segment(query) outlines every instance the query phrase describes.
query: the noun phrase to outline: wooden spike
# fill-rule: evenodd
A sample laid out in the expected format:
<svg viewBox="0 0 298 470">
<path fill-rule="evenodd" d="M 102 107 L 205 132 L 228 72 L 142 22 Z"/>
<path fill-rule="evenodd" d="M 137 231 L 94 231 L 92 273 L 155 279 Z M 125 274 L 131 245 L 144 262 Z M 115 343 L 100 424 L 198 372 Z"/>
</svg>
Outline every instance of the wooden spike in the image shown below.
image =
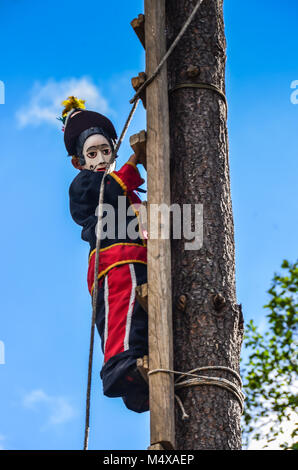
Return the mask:
<svg viewBox="0 0 298 470">
<path fill-rule="evenodd" d="M 137 18 L 133 19 L 130 23 L 135 32 L 144 48 L 145 50 L 145 15 L 141 14 L 139 14 Z"/>
<path fill-rule="evenodd" d="M 160 450 L 164 451 L 166 449 L 159 443 L 152 445 L 149 447 L 148 446 L 148 450 Z"/>
<path fill-rule="evenodd" d="M 146 163 L 146 132 L 147 131 L 143 130 L 137 134 L 132 135 L 130 138 L 130 144 L 135 154 L 139 159 L 140 163 L 143 165 L 145 169 L 147 168 Z"/>
<path fill-rule="evenodd" d="M 138 76 L 137 77 L 133 77 L 131 80 L 132 85 L 135 91 L 139 91 L 137 90 L 145 83 L 146 79 L 146 75 L 144 72 L 140 72 Z M 142 101 L 144 107 L 146 110 L 146 90 L 143 90 L 140 97 Z"/>
<path fill-rule="evenodd" d="M 149 364 L 148 363 L 148 356 L 144 356 L 143 358 L 138 358 L 136 364 L 139 371 L 147 383 L 149 382 L 148 377 Z"/>
<path fill-rule="evenodd" d="M 172 294 L 171 283 L 171 240 L 148 236 L 148 305 L 149 309 L 148 316 L 149 360 L 150 370 L 159 369 L 173 370 Z M 147 151 L 148 155 L 147 168 L 148 194 L 148 205 L 151 209 L 152 204 L 171 204 L 170 177 L 170 151 L 167 68 L 163 67 L 158 76 L 146 89 L 147 101 Z M 164 448 L 175 447 L 174 384 L 173 374 L 161 373 L 149 374 L 150 414 L 150 440 L 151 446 L 160 443 Z M 146 44 L 146 73 L 149 78 L 166 53 L 166 0 L 144 0 L 146 20 L 145 24 Z M 150 210 L 149 212 L 149 228 L 150 224 Z"/>
<path fill-rule="evenodd" d="M 175 450 L 173 447 L 172 443 L 167 441 L 163 441 L 161 442 L 160 442 L 153 444 L 150 445 L 147 450 Z"/>
<path fill-rule="evenodd" d="M 136 298 L 139 303 L 146 312 L 148 312 L 148 287 L 147 283 L 136 287 Z"/>
</svg>

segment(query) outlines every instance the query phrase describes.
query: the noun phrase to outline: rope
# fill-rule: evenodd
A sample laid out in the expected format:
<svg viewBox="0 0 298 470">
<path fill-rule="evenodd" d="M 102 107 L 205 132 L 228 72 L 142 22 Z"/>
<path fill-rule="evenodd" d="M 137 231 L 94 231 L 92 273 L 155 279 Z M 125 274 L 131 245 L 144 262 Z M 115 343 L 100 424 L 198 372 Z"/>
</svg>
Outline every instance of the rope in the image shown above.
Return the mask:
<svg viewBox="0 0 298 470">
<path fill-rule="evenodd" d="M 207 83 L 201 83 L 203 82 L 199 83 L 185 83 L 176 85 L 176 86 L 169 90 L 169 93 L 173 93 L 177 90 L 185 88 L 195 88 L 211 90 L 217 93 L 223 100 L 225 104 L 226 108 L 226 112 L 228 112 L 228 105 L 226 96 L 222 90 L 215 85 Z"/>
<path fill-rule="evenodd" d="M 146 80 L 142 86 L 138 90 L 129 103 L 133 105 L 125 124 L 123 130 L 103 176 L 99 192 L 98 216 L 97 235 L 97 239 L 96 243 L 95 262 L 94 289 L 92 299 L 92 313 L 89 354 L 88 367 L 88 374 L 86 400 L 85 426 L 84 441 L 84 450 L 88 450 L 89 435 L 90 429 L 90 405 L 91 387 L 92 367 L 93 359 L 94 339 L 96 312 L 96 308 L 98 293 L 98 282 L 99 254 L 100 250 L 102 226 L 104 185 L 104 181 L 110 167 L 114 162 L 117 154 L 128 128 L 135 111 L 142 92 L 155 78 L 170 55 L 178 43 L 194 17 L 203 0 L 198 0 L 197 4 L 176 38 L 150 78 Z"/>
<path fill-rule="evenodd" d="M 198 1 L 191 14 L 184 24 L 176 38 L 159 64 L 153 73 L 144 83 L 138 90 L 134 96 L 130 101 L 131 105 L 138 98 L 139 98 L 144 89 L 152 82 L 159 73 L 162 67 L 179 42 L 188 27 L 193 19 L 195 15 L 203 0 L 198 0 Z"/>
<path fill-rule="evenodd" d="M 243 413 L 245 395 L 241 392 L 242 383 L 240 375 L 235 371 L 229 367 L 219 366 L 204 366 L 206 367 L 197 368 L 185 373 L 168 369 L 155 369 L 148 372 L 148 376 L 158 372 L 167 373 L 172 373 L 180 376 L 176 380 L 174 385 L 175 389 L 179 389 L 187 387 L 195 386 L 208 385 L 212 385 L 223 388 L 229 391 L 234 394 L 237 399 L 239 403 L 241 408 L 241 412 Z M 206 370 L 220 370 L 227 371 L 231 373 L 236 377 L 240 384 L 240 388 L 232 382 L 226 379 L 220 377 L 202 376 L 194 373 L 200 371 L 204 371 Z M 189 416 L 185 411 L 183 404 L 179 396 L 175 393 L 175 397 L 182 411 L 182 419 L 184 420 L 189 418 Z M 185 377 L 191 377 L 190 379 L 182 380 Z"/>
</svg>

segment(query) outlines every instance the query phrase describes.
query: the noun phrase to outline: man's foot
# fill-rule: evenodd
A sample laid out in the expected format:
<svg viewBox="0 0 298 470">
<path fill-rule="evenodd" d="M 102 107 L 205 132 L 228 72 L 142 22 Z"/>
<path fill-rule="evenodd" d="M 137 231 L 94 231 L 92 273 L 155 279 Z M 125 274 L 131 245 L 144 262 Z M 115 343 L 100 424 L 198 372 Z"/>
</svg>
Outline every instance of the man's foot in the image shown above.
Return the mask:
<svg viewBox="0 0 298 470">
<path fill-rule="evenodd" d="M 140 372 L 136 365 L 132 365 L 128 370 L 124 377 L 126 382 L 130 384 L 133 384 L 137 386 L 147 390 L 148 389 L 148 385 L 145 379 Z"/>
<path fill-rule="evenodd" d="M 149 394 L 145 394 L 139 393 L 136 389 L 135 393 L 131 393 L 130 395 L 122 397 L 124 403 L 127 408 L 138 413 L 149 411 Z"/>
<path fill-rule="evenodd" d="M 132 366 L 125 376 L 125 380 L 133 387 L 129 387 L 128 393 L 124 396 L 122 398 L 127 408 L 133 411 L 140 413 L 144 412 L 149 410 L 149 388 L 147 383 L 141 374 L 136 366 Z"/>
</svg>

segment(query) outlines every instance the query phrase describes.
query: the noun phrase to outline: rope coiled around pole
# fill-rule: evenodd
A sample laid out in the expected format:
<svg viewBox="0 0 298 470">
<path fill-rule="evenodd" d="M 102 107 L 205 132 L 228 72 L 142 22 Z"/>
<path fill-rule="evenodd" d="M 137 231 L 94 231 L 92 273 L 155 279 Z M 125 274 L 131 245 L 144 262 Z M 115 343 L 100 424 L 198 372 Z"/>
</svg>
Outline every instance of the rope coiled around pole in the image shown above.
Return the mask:
<svg viewBox="0 0 298 470">
<path fill-rule="evenodd" d="M 170 373 L 180 376 L 175 380 L 174 386 L 176 390 L 187 387 L 206 385 L 211 385 L 223 388 L 231 392 L 237 399 L 240 405 L 242 414 L 243 412 L 245 396 L 241 390 L 242 382 L 240 375 L 231 368 L 223 366 L 204 366 L 206 367 L 196 368 L 188 372 L 183 372 L 166 369 L 155 369 L 148 372 L 148 376 L 157 373 Z M 221 377 L 204 376 L 196 374 L 196 372 L 208 371 L 206 370 L 222 370 L 233 374 L 235 378 L 239 381 L 241 387 L 239 387 L 229 380 Z M 182 419 L 184 420 L 189 418 L 189 416 L 185 411 L 181 398 L 175 393 L 175 397 L 182 411 Z"/>
</svg>

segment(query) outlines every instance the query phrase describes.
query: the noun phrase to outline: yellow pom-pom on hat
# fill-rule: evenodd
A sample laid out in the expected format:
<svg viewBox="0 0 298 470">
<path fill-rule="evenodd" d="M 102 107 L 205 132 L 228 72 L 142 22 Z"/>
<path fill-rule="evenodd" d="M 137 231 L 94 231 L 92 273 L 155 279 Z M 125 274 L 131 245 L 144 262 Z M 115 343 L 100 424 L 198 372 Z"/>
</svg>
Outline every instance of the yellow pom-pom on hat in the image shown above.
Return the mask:
<svg viewBox="0 0 298 470">
<path fill-rule="evenodd" d="M 61 104 L 64 106 L 64 110 L 62 112 L 62 117 L 65 118 L 70 111 L 77 108 L 80 109 L 85 109 L 85 100 L 83 100 L 79 99 L 74 96 L 71 96 L 67 98 L 69 99 L 64 100 Z"/>
</svg>

